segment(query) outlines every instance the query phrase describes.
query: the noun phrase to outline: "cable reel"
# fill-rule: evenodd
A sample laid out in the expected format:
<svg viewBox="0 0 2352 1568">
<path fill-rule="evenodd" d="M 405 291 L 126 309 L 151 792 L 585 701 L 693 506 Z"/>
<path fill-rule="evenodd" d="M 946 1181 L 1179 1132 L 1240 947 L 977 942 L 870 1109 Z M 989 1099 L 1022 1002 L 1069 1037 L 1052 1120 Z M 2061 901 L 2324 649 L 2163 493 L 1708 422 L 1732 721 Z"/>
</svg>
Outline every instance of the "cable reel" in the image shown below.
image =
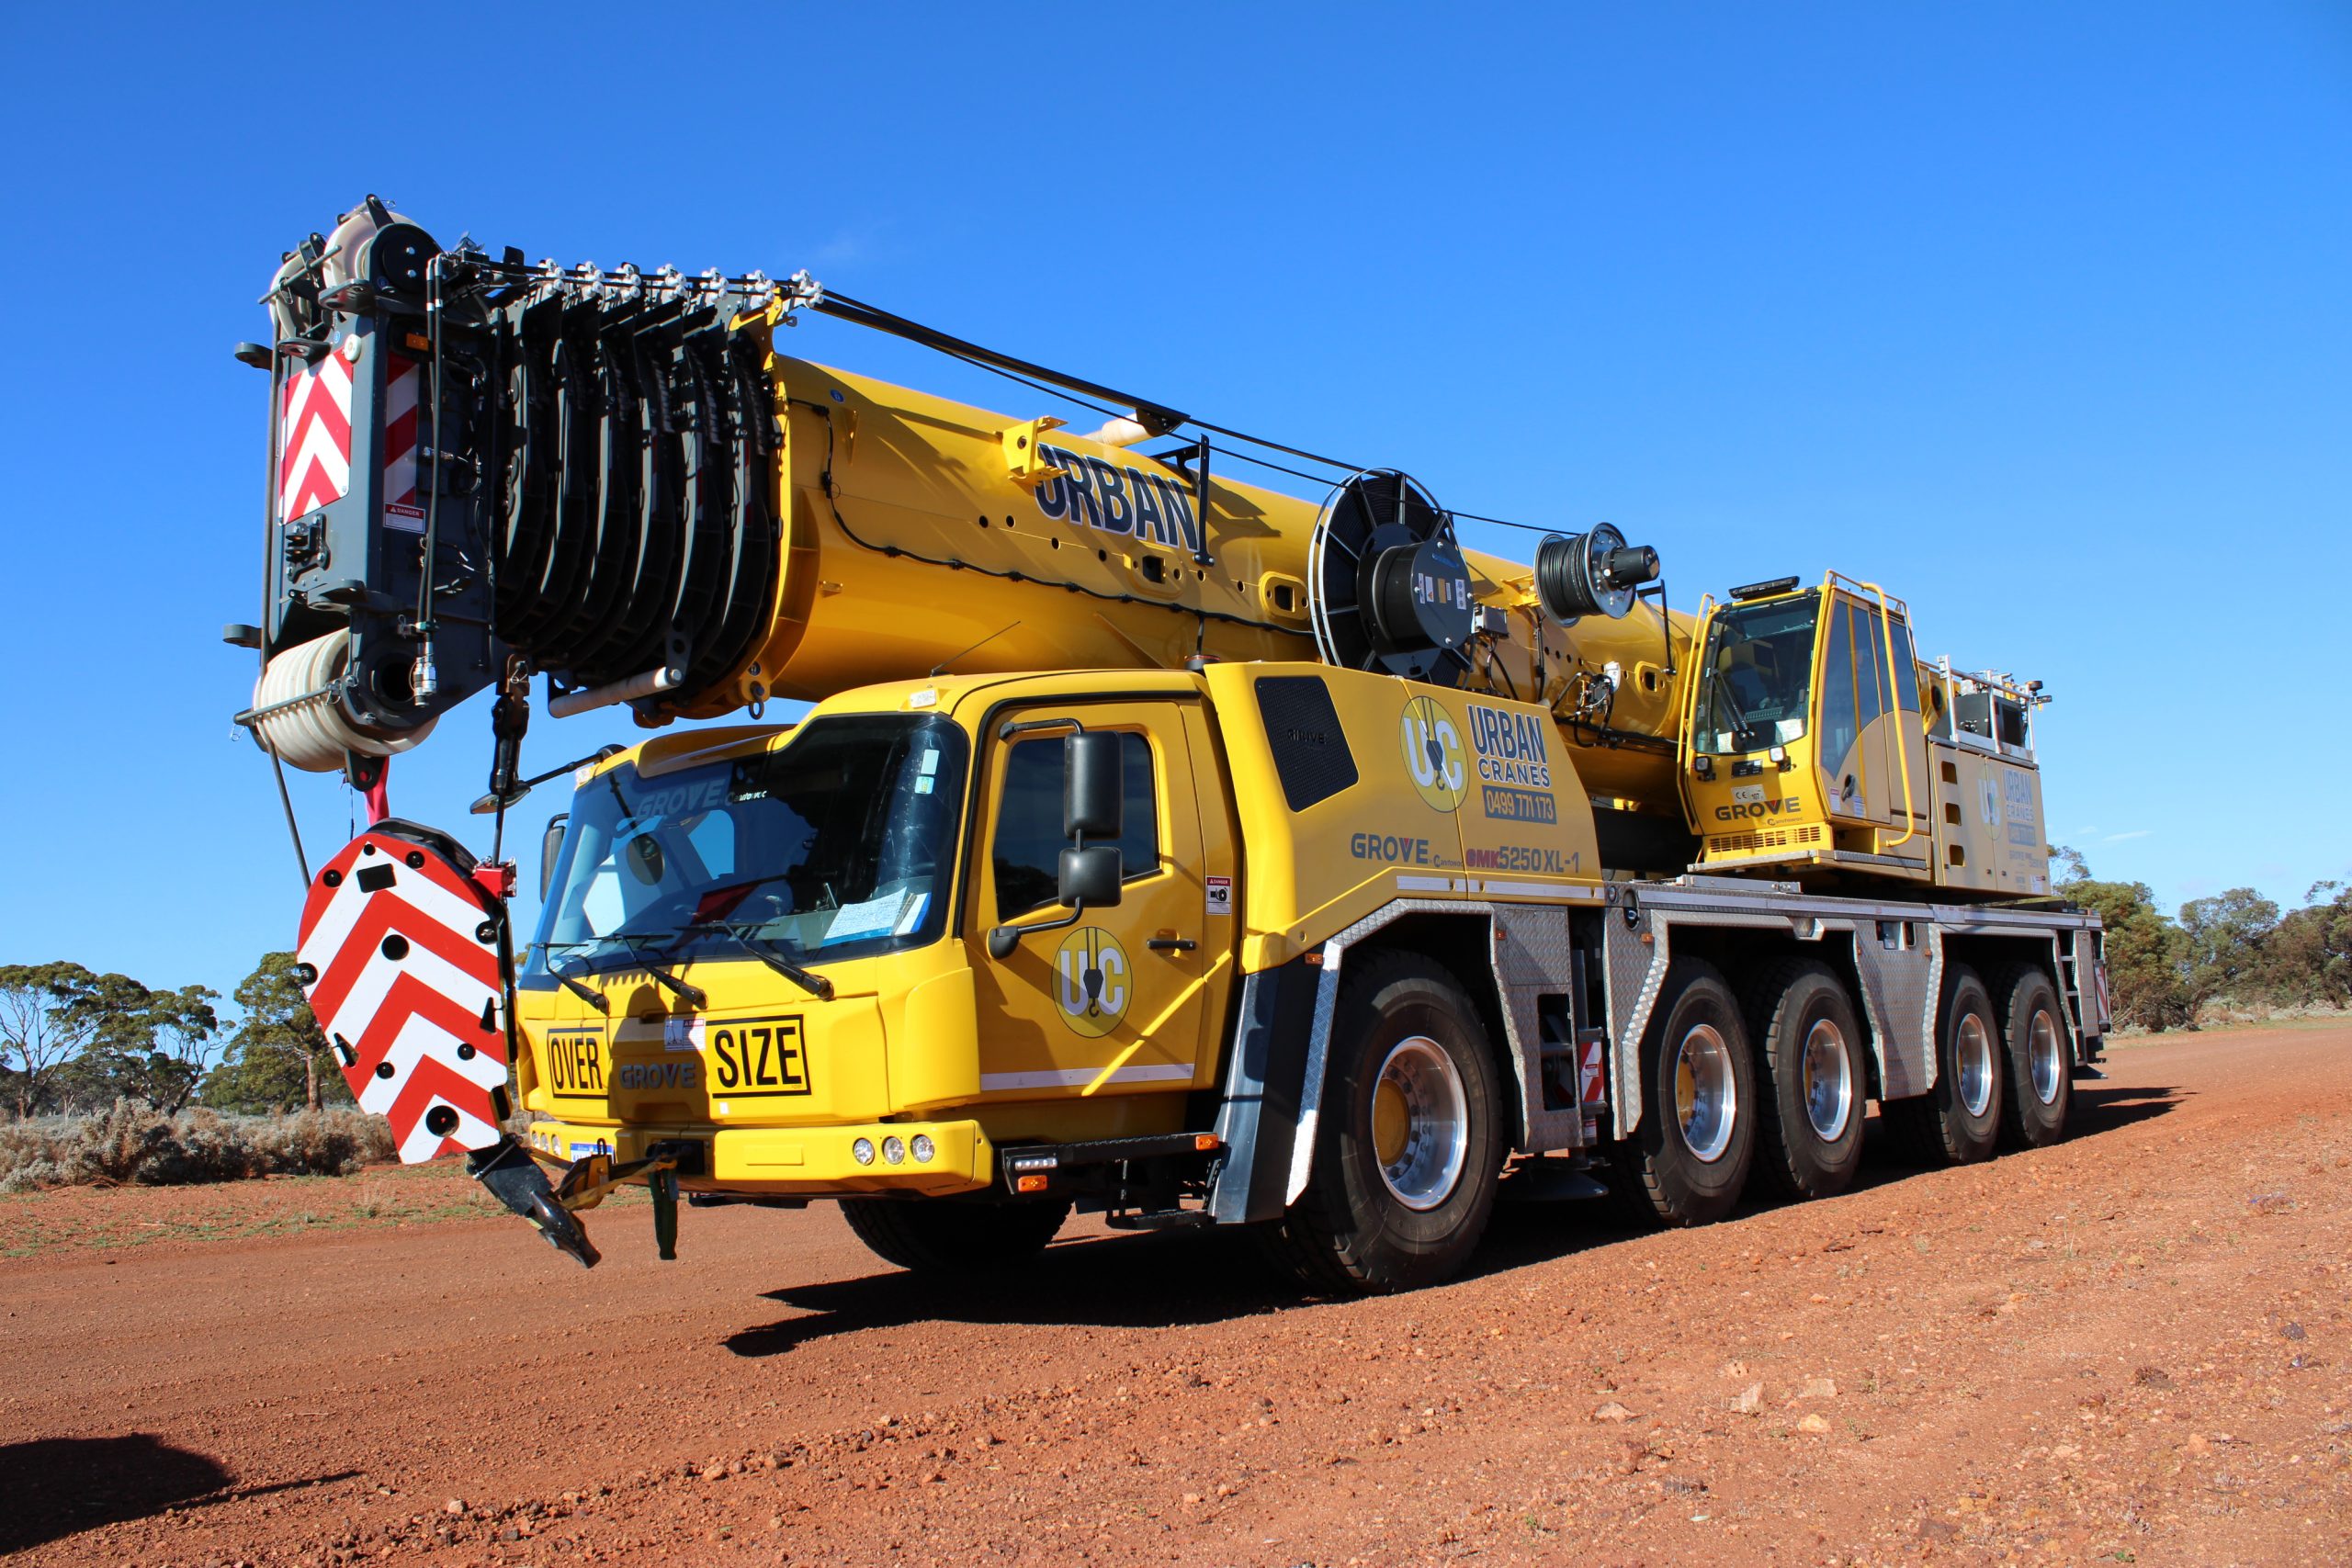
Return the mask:
<svg viewBox="0 0 2352 1568">
<path fill-rule="evenodd" d="M 1584 535 L 1549 536 L 1538 546 L 1534 571 L 1535 587 L 1542 608 L 1555 622 L 1566 626 L 1588 615 L 1601 615 L 1612 619 L 1622 618 L 1631 611 L 1638 587 L 1659 577 L 1662 564 L 1654 547 L 1628 547 L 1620 530 L 1604 522 Z"/>
<path fill-rule="evenodd" d="M 254 686 L 252 732 L 266 750 L 303 771 L 325 773 L 343 771 L 348 752 L 371 759 L 408 751 L 433 731 L 433 718 L 407 730 L 388 735 L 357 728 L 347 715 L 342 697 L 350 674 L 349 629 L 339 629 L 272 656 Z"/>
<path fill-rule="evenodd" d="M 1451 518 L 1417 482 L 1396 469 L 1361 471 L 1334 488 L 1317 517 L 1308 548 L 1309 618 L 1319 656 L 1328 663 L 1452 686 L 1473 668 L 1468 648 L 1478 622 L 1469 576 Z"/>
</svg>

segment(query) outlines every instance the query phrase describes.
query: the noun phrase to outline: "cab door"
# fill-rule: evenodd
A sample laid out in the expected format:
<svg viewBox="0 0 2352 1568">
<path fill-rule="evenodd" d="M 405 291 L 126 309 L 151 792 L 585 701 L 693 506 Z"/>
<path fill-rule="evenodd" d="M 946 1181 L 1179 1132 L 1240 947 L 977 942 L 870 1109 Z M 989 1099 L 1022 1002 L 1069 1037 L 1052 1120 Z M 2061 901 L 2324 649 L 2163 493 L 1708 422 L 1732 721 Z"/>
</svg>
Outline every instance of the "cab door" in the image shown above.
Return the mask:
<svg viewBox="0 0 2352 1568">
<path fill-rule="evenodd" d="M 1199 807 L 1182 702 L 1148 701 L 1035 706 L 1001 713 L 982 763 L 980 808 L 964 927 L 979 1003 L 981 1090 L 986 1097 L 1011 1099 L 1090 1098 L 1189 1088 L 1203 1077 L 1209 953 Z M 991 958 L 986 939 L 993 926 L 1032 927 L 1064 921 L 1072 912 L 1057 898 L 1057 863 L 1063 848 L 1064 728 L 1003 736 L 1005 726 L 1075 718 L 1089 730 L 1120 735 L 1123 781 L 1122 897 L 1117 907 L 1088 909 L 1075 922 L 1023 935 L 1008 959 Z"/>
<path fill-rule="evenodd" d="M 1818 759 L 1823 795 L 1833 818 L 1879 829 L 1881 841 L 1904 839 L 1916 824 L 1924 824 L 1925 753 L 1910 635 L 1906 624 L 1871 604 L 1840 592 L 1829 594 L 1819 680 L 1821 716 Z"/>
<path fill-rule="evenodd" d="M 1842 592 L 1826 593 L 1819 644 L 1821 665 L 1815 683 L 1820 710 L 1815 757 L 1825 809 L 1834 820 L 1857 825 L 1880 820 L 1884 803 L 1873 786 L 1883 758 L 1871 755 L 1879 748 L 1870 728 L 1880 714 L 1873 629 L 1859 605 Z"/>
<path fill-rule="evenodd" d="M 1921 716 L 1917 661 L 1910 629 L 1905 618 L 1856 605 L 1874 628 L 1883 627 L 1878 658 L 1884 711 L 1878 724 L 1879 745 L 1875 753 L 1887 830 L 1879 834 L 1879 851 L 1914 859 L 1931 859 L 1930 815 L 1934 792 L 1928 778 L 1925 725 Z"/>
</svg>

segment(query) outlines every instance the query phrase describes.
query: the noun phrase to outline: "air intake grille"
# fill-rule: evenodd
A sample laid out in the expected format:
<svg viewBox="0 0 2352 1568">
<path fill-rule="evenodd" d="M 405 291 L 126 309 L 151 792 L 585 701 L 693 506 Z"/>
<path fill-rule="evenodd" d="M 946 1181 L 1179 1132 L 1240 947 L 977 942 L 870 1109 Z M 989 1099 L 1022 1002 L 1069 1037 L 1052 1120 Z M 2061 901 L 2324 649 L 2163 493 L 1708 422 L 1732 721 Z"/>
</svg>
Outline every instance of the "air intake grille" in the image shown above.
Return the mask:
<svg viewBox="0 0 2352 1568">
<path fill-rule="evenodd" d="M 1295 813 L 1351 787 L 1360 777 L 1325 681 L 1317 676 L 1265 676 L 1254 682 L 1270 745 L 1287 806 Z"/>
<path fill-rule="evenodd" d="M 1817 825 L 1790 829 L 1773 829 L 1740 834 L 1710 836 L 1707 841 L 1710 854 L 1740 854 L 1821 843 L 1824 830 Z"/>
</svg>

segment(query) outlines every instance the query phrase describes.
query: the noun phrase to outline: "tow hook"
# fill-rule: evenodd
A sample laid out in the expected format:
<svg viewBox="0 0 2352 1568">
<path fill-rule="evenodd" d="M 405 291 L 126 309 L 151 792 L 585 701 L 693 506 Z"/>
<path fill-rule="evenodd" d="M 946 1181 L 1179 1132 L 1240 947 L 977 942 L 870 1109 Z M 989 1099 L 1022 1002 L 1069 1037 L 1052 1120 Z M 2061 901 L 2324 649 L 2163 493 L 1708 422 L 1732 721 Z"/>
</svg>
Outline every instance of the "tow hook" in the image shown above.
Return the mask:
<svg viewBox="0 0 2352 1568">
<path fill-rule="evenodd" d="M 511 1209 L 537 1224 L 555 1246 L 593 1267 L 598 1256 L 574 1214 L 598 1206 L 609 1192 L 625 1184 L 642 1183 L 651 1197 L 658 1257 L 663 1260 L 675 1260 L 679 1201 L 677 1168 L 690 1144 L 669 1142 L 652 1145 L 646 1157 L 616 1164 L 608 1152 L 593 1153 L 572 1161 L 551 1188 L 535 1161 L 521 1154 L 531 1173 L 524 1177 L 496 1159 L 475 1174 Z M 542 1202 L 560 1217 L 551 1224 L 541 1218 Z M 561 1238 L 568 1235 L 578 1238 L 579 1251 Z M 509 1195 L 508 1186 L 520 1190 L 523 1202 Z"/>
<path fill-rule="evenodd" d="M 529 1221 L 557 1249 L 575 1258 L 584 1268 L 594 1268 L 601 1255 L 532 1156 L 510 1135 L 489 1148 L 467 1155 L 467 1170 L 512 1212 Z"/>
</svg>

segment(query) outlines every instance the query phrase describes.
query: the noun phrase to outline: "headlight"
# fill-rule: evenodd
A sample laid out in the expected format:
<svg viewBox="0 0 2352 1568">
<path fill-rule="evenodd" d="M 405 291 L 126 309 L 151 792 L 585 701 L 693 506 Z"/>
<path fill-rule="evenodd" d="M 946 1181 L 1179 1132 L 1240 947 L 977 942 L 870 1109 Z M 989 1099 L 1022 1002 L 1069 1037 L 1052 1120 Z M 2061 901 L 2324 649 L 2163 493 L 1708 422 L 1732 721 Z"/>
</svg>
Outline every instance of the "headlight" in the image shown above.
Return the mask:
<svg viewBox="0 0 2352 1568">
<path fill-rule="evenodd" d="M 929 1163 L 935 1156 L 935 1146 L 933 1139 L 927 1134 L 917 1134 L 910 1141 L 910 1151 L 918 1163 Z"/>
<path fill-rule="evenodd" d="M 859 1165 L 867 1166 L 874 1162 L 876 1156 L 875 1146 L 871 1140 L 860 1136 L 853 1144 L 853 1157 Z"/>
<path fill-rule="evenodd" d="M 882 1146 L 883 1157 L 887 1163 L 895 1166 L 904 1163 L 906 1156 L 906 1146 L 896 1135 L 886 1138 Z"/>
</svg>

